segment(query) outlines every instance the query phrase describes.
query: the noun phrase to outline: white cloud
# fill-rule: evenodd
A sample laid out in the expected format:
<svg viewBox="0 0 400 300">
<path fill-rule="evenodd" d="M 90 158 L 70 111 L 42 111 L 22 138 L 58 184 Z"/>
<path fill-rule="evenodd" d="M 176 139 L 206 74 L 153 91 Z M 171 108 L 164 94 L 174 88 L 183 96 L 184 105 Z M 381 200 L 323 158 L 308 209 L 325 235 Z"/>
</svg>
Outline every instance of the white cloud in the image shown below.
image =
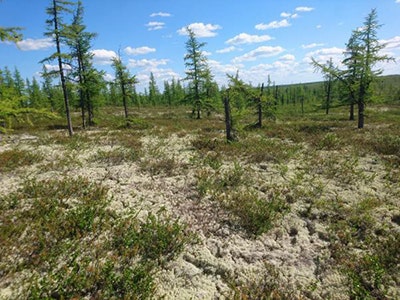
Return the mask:
<svg viewBox="0 0 400 300">
<path fill-rule="evenodd" d="M 291 54 L 287 54 L 282 56 L 281 55 L 280 60 L 287 61 L 295 61 L 295 56 Z"/>
<path fill-rule="evenodd" d="M 18 48 L 23 51 L 27 51 L 44 50 L 54 46 L 54 42 L 51 38 L 33 39 L 29 38 L 18 42 L 17 43 Z"/>
<path fill-rule="evenodd" d="M 396 0 L 395 3 L 400 3 L 400 0 Z"/>
<path fill-rule="evenodd" d="M 309 49 L 323 46 L 325 44 L 321 43 L 310 43 L 312 44 L 308 44 L 304 45 L 304 43 L 301 47 L 304 49 Z"/>
<path fill-rule="evenodd" d="M 57 63 L 57 65 L 45 64 L 44 66 L 47 72 L 58 71 L 59 71 L 59 67 Z M 63 70 L 70 70 L 73 68 L 69 65 L 65 64 L 61 65 L 63 66 Z"/>
<path fill-rule="evenodd" d="M 322 49 L 312 52 L 310 52 L 310 54 L 317 55 L 331 55 L 344 54 L 342 53 L 346 50 L 345 49 L 336 47 L 331 47 L 333 48 L 326 48 Z"/>
<path fill-rule="evenodd" d="M 287 83 L 290 78 L 289 84 L 298 72 L 298 68 L 299 64 L 294 60 L 279 60 L 269 64 L 259 64 L 251 67 L 251 68 L 240 73 L 241 78 L 246 82 L 251 82 L 254 86 L 262 83 L 266 83 L 268 79 L 268 74 L 273 82 Z"/>
<path fill-rule="evenodd" d="M 257 58 L 268 57 L 278 55 L 284 51 L 285 51 L 285 49 L 279 46 L 274 47 L 272 46 L 261 46 L 256 49 L 249 52 L 241 56 L 234 58 L 233 62 L 236 63 L 246 61 L 253 61 L 257 59 Z"/>
<path fill-rule="evenodd" d="M 291 18 L 293 19 L 298 17 L 298 14 L 297 13 L 293 14 L 285 12 L 283 12 L 279 15 L 283 18 Z"/>
<path fill-rule="evenodd" d="M 400 36 L 396 36 L 392 38 L 387 40 L 380 40 L 379 42 L 386 45 L 385 48 L 386 49 L 400 49 Z M 397 1 L 400 3 L 400 0 Z"/>
<path fill-rule="evenodd" d="M 236 73 L 238 66 L 230 64 L 221 64 L 221 62 L 214 60 L 208 60 L 208 64 L 210 67 L 213 73 L 223 75 L 221 76 L 225 76 L 228 72 L 228 74 Z"/>
<path fill-rule="evenodd" d="M 227 53 L 232 52 L 236 50 L 236 47 L 232 46 L 225 48 L 215 51 L 218 53 Z"/>
<path fill-rule="evenodd" d="M 154 59 L 140 59 L 142 60 L 129 59 L 128 66 L 130 68 L 144 68 L 148 69 L 151 68 L 155 68 L 161 65 L 165 65 L 167 64 L 169 60 L 167 59 L 158 59 L 160 60 Z"/>
<path fill-rule="evenodd" d="M 165 23 L 163 22 L 156 22 L 152 21 L 154 22 L 150 22 L 145 25 L 145 26 L 148 27 L 149 32 L 150 31 L 163 29 L 165 25 Z"/>
<path fill-rule="evenodd" d="M 210 56 L 213 54 L 211 52 L 207 51 L 202 51 L 202 55 L 206 56 Z"/>
<path fill-rule="evenodd" d="M 318 29 L 321 29 L 322 27 L 323 26 L 319 24 L 315 27 Z"/>
<path fill-rule="evenodd" d="M 146 69 L 137 73 L 136 76 L 139 82 L 136 87 L 138 91 L 143 91 L 148 88 L 149 83 L 150 79 L 150 73 L 153 73 L 153 75 L 156 81 L 157 86 L 162 89 L 164 80 L 165 81 L 170 81 L 174 78 L 176 79 L 180 79 L 181 77 L 180 75 L 171 69 L 155 68 L 157 67 L 154 68 Z"/>
<path fill-rule="evenodd" d="M 264 42 L 268 41 L 272 39 L 273 38 L 268 35 L 250 35 L 246 33 L 240 33 L 240 34 L 226 41 L 227 44 L 231 44 L 235 45 L 242 44 L 247 44 Z"/>
<path fill-rule="evenodd" d="M 188 27 L 195 33 L 196 37 L 213 37 L 217 35 L 216 30 L 222 29 L 222 27 L 218 25 L 211 24 L 197 23 L 193 23 L 187 26 Z M 186 28 L 187 27 L 183 27 L 177 31 L 179 35 L 188 35 Z"/>
<path fill-rule="evenodd" d="M 331 59 L 332 58 L 333 63 L 337 65 L 340 65 L 342 60 L 343 60 L 343 54 L 345 50 L 345 49 L 341 48 L 334 47 L 330 48 L 325 48 L 321 49 L 311 52 L 307 53 L 303 61 L 307 63 L 310 63 L 312 58 L 321 63 L 325 63 Z"/>
<path fill-rule="evenodd" d="M 108 65 L 112 63 L 112 59 L 116 57 L 117 57 L 117 53 L 111 50 L 101 49 L 96 49 L 91 51 L 91 52 L 94 56 L 94 63 L 101 65 Z"/>
<path fill-rule="evenodd" d="M 301 12 L 309 12 L 314 10 L 314 8 L 310 7 L 300 6 L 302 7 L 298 7 L 294 10 L 296 11 Z"/>
<path fill-rule="evenodd" d="M 214 80 L 219 84 L 217 85 L 222 86 L 227 85 L 227 78 L 226 74 L 228 74 L 235 75 L 238 70 L 242 69 L 243 65 L 223 64 L 219 61 L 213 60 L 208 60 L 208 64 L 214 77 Z"/>
<path fill-rule="evenodd" d="M 151 48 L 146 46 L 135 48 L 129 47 L 129 46 L 124 49 L 124 52 L 129 55 L 142 55 L 150 53 L 156 52 L 156 50 L 155 48 Z"/>
<path fill-rule="evenodd" d="M 260 30 L 274 29 L 278 28 L 291 26 L 291 24 L 286 20 L 288 19 L 284 19 L 280 21 L 273 21 L 267 24 L 261 23 L 256 25 L 255 28 L 255 29 Z"/>
<path fill-rule="evenodd" d="M 159 12 L 157 13 L 153 13 L 149 16 L 152 17 L 158 17 L 156 16 L 161 17 L 169 17 L 172 15 L 169 13 L 163 12 Z"/>
<path fill-rule="evenodd" d="M 103 76 L 103 79 L 108 82 L 111 82 L 115 80 L 115 76 L 111 74 L 107 73 L 106 72 Z"/>
</svg>

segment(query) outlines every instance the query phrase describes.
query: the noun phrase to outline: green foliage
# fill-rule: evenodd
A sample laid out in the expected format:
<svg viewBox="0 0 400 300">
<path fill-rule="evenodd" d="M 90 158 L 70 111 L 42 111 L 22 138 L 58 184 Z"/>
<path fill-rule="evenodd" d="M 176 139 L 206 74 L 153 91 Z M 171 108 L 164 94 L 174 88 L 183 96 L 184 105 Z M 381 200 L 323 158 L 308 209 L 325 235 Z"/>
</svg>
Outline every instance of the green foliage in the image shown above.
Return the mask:
<svg viewBox="0 0 400 300">
<path fill-rule="evenodd" d="M 0 271 L 11 278 L 18 277 L 20 273 L 29 270 L 31 275 L 27 278 L 15 299 L 22 297 L 32 299 L 63 298 L 112 298 L 151 299 L 155 292 L 154 274 L 160 266 L 172 260 L 184 249 L 185 245 L 193 241 L 193 235 L 188 233 L 185 225 L 169 217 L 165 213 L 149 214 L 142 222 L 133 210 L 118 215 L 108 208 L 109 203 L 108 190 L 99 184 L 91 182 L 85 178 L 79 177 L 41 181 L 28 179 L 18 190 L 0 198 L 0 244 L 2 248 L 2 255 L 0 259 Z M 104 236 L 111 236 L 110 241 Z"/>
<path fill-rule="evenodd" d="M 65 38 L 66 43 L 69 47 L 71 52 L 71 57 L 75 62 L 69 75 L 71 82 L 77 77 L 77 88 L 79 96 L 79 105 L 81 112 L 82 127 L 85 128 L 87 123 L 90 126 L 94 125 L 94 110 L 99 107 L 99 95 L 105 84 L 104 80 L 102 78 L 104 72 L 97 71 L 93 66 L 93 55 L 90 51 L 92 40 L 96 37 L 95 33 L 86 32 L 86 27 L 83 22 L 83 6 L 81 1 L 78 1 L 76 10 L 73 19 L 72 24 L 66 27 Z"/>
<path fill-rule="evenodd" d="M 26 150 L 22 150 L 14 149 L 12 150 L 7 150 L 0 152 L 0 173 L 5 172 L 11 171 L 23 166 L 28 166 L 39 162 L 43 160 L 42 155 Z"/>
<path fill-rule="evenodd" d="M 8 41 L 17 42 L 21 40 L 22 38 L 22 34 L 19 32 L 23 29 L 20 27 L 0 27 L 0 41 Z"/>
<path fill-rule="evenodd" d="M 187 26 L 187 32 L 189 37 L 186 46 L 187 53 L 184 58 L 186 70 L 186 76 L 185 80 L 189 81 L 188 93 L 186 94 L 185 101 L 191 105 L 193 109 L 193 116 L 196 112 L 197 119 L 201 119 L 201 112 L 204 110 L 209 111 L 213 110 L 212 96 L 213 90 L 212 76 L 208 65 L 206 56 L 202 53 L 202 48 L 207 44 L 203 43 L 199 43 L 193 31 Z"/>
<path fill-rule="evenodd" d="M 381 26 L 378 22 L 376 9 L 372 9 L 366 18 L 363 26 L 354 30 L 348 42 L 343 63 L 347 68 L 346 70 L 340 70 L 329 62 L 325 66 L 314 59 L 312 63 L 317 70 L 321 70 L 327 76 L 340 80 L 347 92 L 348 105 L 357 105 L 358 109 L 358 128 L 364 128 L 364 116 L 365 104 L 370 102 L 372 93 L 371 87 L 373 82 L 384 71 L 380 69 L 373 70 L 374 66 L 380 62 L 386 62 L 394 59 L 386 55 L 380 55 L 381 51 L 386 46 L 381 44 L 377 36 L 377 31 Z"/>
<path fill-rule="evenodd" d="M 73 135 L 73 130 L 70 112 L 70 102 L 66 78 L 65 74 L 64 65 L 67 65 L 71 57 L 70 55 L 61 50 L 61 44 L 67 36 L 67 31 L 68 25 L 63 21 L 63 17 L 71 13 L 71 6 L 75 4 L 69 1 L 61 0 L 53 0 L 48 8 L 45 9 L 49 17 L 46 21 L 48 31 L 44 34 L 54 40 L 56 47 L 56 52 L 45 58 L 40 63 L 55 61 L 56 60 L 58 64 L 58 70 L 57 72 L 60 78 L 63 96 L 69 137 Z"/>
<path fill-rule="evenodd" d="M 98 150 L 97 152 L 92 158 L 93 161 L 103 163 L 109 166 L 118 165 L 120 165 L 124 163 L 129 162 L 137 161 L 138 159 L 138 153 L 133 149 L 129 149 L 121 147 L 119 147 L 108 151 Z"/>
<path fill-rule="evenodd" d="M 238 300 L 298 300 L 303 299 L 299 292 L 293 290 L 289 287 L 282 285 L 281 275 L 278 269 L 271 264 L 265 263 L 264 269 L 258 278 L 239 281 L 237 280 L 228 278 L 228 284 L 230 285 L 232 292 L 228 297 L 229 299 Z"/>
<path fill-rule="evenodd" d="M 287 211 L 289 207 L 284 199 L 282 199 L 279 191 L 270 190 L 269 193 L 268 198 L 261 197 L 254 192 L 244 191 L 229 193 L 223 204 L 226 209 L 235 216 L 236 222 L 247 232 L 252 235 L 258 236 L 269 231 L 274 226 L 274 222 Z"/>
<path fill-rule="evenodd" d="M 272 228 L 276 220 L 286 212 L 289 208 L 280 190 L 271 186 L 269 190 L 265 194 L 261 195 L 256 191 L 251 188 L 251 180 L 245 170 L 236 162 L 232 168 L 225 171 L 218 169 L 214 172 L 203 169 L 198 171 L 197 176 L 197 188 L 200 196 L 203 197 L 209 195 L 223 208 L 228 211 L 231 217 L 229 221 L 233 224 L 237 224 L 250 235 L 258 236 L 266 232 Z"/>
<path fill-rule="evenodd" d="M 388 155 L 396 155 L 400 158 L 400 137 L 397 135 L 387 134 L 376 137 L 373 141 L 373 147 L 375 151 L 379 154 Z"/>
<path fill-rule="evenodd" d="M 341 143 L 339 138 L 335 133 L 331 133 L 329 132 L 323 136 L 321 140 L 317 141 L 316 142 L 317 149 L 322 150 L 334 150 L 339 148 Z"/>
<path fill-rule="evenodd" d="M 0 132 L 6 132 L 13 128 L 17 124 L 28 124 L 33 126 L 34 121 L 42 119 L 57 119 L 58 116 L 44 108 L 38 107 L 34 107 L 31 104 L 31 100 L 27 100 L 28 95 L 26 95 L 23 82 L 16 68 L 14 77 L 17 79 L 12 78 L 10 71 L 6 68 L 0 71 Z"/>
<path fill-rule="evenodd" d="M 122 102 L 123 102 L 125 118 L 128 119 L 128 98 L 132 97 L 134 93 L 134 86 L 137 82 L 136 76 L 132 76 L 127 68 L 122 62 L 121 58 L 119 56 L 112 59 L 112 66 L 115 71 L 115 82 L 120 90 L 122 97 Z"/>
</svg>

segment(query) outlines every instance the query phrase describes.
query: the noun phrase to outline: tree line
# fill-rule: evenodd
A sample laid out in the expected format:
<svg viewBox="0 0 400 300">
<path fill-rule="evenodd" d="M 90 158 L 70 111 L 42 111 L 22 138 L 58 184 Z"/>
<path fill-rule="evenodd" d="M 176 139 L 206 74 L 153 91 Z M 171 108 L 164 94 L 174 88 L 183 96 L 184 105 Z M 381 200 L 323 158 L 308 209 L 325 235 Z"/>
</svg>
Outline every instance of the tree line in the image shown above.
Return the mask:
<svg viewBox="0 0 400 300">
<path fill-rule="evenodd" d="M 235 140 L 235 124 L 242 114 L 251 113 L 255 115 L 254 122 L 251 126 L 262 127 L 263 118 L 274 119 L 276 107 L 297 106 L 304 115 L 306 105 L 313 104 L 315 109 L 324 109 L 327 115 L 332 107 L 346 105 L 350 107 L 350 119 L 354 119 L 354 106 L 358 107 L 358 128 L 364 127 L 364 106 L 378 96 L 386 97 L 387 86 L 376 80 L 383 71 L 374 67 L 378 62 L 387 61 L 392 58 L 379 53 L 385 46 L 379 43 L 377 36 L 378 23 L 376 10 L 372 10 L 365 20 L 363 26 L 354 30 L 346 46 L 343 63 L 346 68 L 342 70 L 333 64 L 331 59 L 325 65 L 313 59 L 313 66 L 324 74 L 324 82 L 313 84 L 301 84 L 277 86 L 267 74 L 266 82 L 257 87 L 241 81 L 239 70 L 235 75 L 227 74 L 228 86 L 219 86 L 215 81 L 203 50 L 207 43 L 199 42 L 194 32 L 187 27 L 186 54 L 184 60 L 186 77 L 163 82 L 162 92 L 157 85 L 154 74 L 150 73 L 149 87 L 139 94 L 136 90 L 137 79 L 123 62 L 119 53 L 112 60 L 112 66 L 115 72 L 115 81 L 107 82 L 104 78 L 104 72 L 96 69 L 93 62 L 92 43 L 98 34 L 87 31 L 84 21 L 84 9 L 82 1 L 51 0 L 46 10 L 48 16 L 45 35 L 53 39 L 55 46 L 54 53 L 42 60 L 43 68 L 41 75 L 43 80 L 40 84 L 36 78 L 23 80 L 17 68 L 12 72 L 7 68 L 0 70 L 0 130 L 11 126 L 12 119 L 22 120 L 24 116 L 34 115 L 52 118 L 56 113 L 65 115 L 69 135 L 73 135 L 73 127 L 71 119 L 71 110 L 80 112 L 81 126 L 85 128 L 96 124 L 95 114 L 101 106 L 122 106 L 127 126 L 129 126 L 129 111 L 132 106 L 186 105 L 191 107 L 193 117 L 198 119 L 215 112 L 224 112 L 228 140 Z M 20 27 L 6 28 L 0 27 L 1 40 L 17 41 L 21 39 Z M 55 62 L 58 67 L 49 69 L 45 66 Z"/>
</svg>

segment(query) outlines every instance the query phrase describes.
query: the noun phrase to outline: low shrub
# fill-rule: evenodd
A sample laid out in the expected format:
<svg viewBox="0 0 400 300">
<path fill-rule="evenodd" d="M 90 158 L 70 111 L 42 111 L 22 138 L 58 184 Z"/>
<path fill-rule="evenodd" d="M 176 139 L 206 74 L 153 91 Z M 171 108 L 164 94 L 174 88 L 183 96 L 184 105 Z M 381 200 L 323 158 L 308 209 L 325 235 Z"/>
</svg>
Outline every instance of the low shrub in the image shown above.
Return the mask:
<svg viewBox="0 0 400 300">
<path fill-rule="evenodd" d="M 10 171 L 20 167 L 26 166 L 41 162 L 43 159 L 43 155 L 39 154 L 32 151 L 15 149 L 7 150 L 0 153 L 0 173 Z"/>
</svg>

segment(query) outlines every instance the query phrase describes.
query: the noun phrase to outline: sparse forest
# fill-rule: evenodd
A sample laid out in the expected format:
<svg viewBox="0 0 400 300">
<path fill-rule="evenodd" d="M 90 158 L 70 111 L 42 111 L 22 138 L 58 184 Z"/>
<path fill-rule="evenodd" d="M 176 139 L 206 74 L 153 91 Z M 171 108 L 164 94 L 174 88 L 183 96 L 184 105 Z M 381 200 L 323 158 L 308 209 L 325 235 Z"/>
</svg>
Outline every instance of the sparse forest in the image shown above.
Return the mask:
<svg viewBox="0 0 400 300">
<path fill-rule="evenodd" d="M 43 66 L 41 78 L 23 78 L 17 67 L 5 67 L 0 73 L 0 299 L 399 299 L 400 292 L 400 75 L 383 76 L 376 64 L 393 59 L 379 52 L 385 47 L 378 40 L 378 13 L 373 9 L 361 26 L 349 34 L 341 69 L 330 60 L 326 62 L 313 61 L 312 65 L 324 76 L 321 82 L 278 85 L 267 73 L 261 85 L 254 86 L 240 79 L 240 70 L 235 74 L 227 74 L 227 86 L 218 86 L 203 50 L 208 44 L 199 42 L 194 32 L 187 27 L 186 55 L 182 60 L 187 77 L 171 79 L 159 87 L 152 73 L 145 92 L 136 91 L 138 80 L 119 56 L 112 59 L 115 81 L 105 81 L 103 72 L 95 68 L 91 46 L 98 33 L 87 32 L 84 17 L 84 3 L 80 1 L 50 0 L 43 26 L 46 34 L 54 40 L 54 53 L 40 62 Z M 14 42 L 21 39 L 21 27 L 0 28 L 0 40 Z M 48 61 L 57 62 L 58 70 L 45 69 Z"/>
</svg>

